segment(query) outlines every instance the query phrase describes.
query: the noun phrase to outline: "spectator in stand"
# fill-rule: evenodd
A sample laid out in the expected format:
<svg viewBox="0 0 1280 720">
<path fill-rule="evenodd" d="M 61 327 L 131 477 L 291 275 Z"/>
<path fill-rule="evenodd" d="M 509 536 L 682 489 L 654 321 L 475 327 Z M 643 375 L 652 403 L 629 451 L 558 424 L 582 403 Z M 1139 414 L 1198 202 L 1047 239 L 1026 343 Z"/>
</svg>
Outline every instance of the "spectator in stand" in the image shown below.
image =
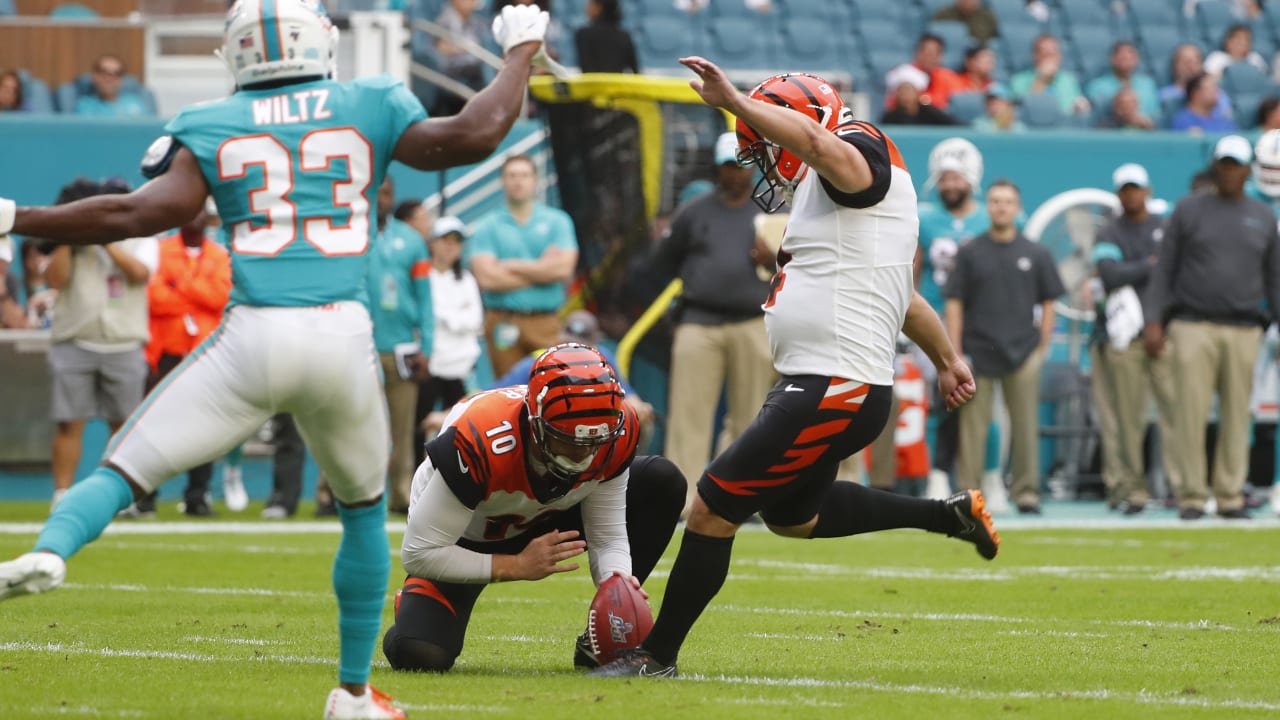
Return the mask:
<svg viewBox="0 0 1280 720">
<path fill-rule="evenodd" d="M 1280 97 L 1273 96 L 1269 96 L 1262 101 L 1258 108 L 1255 121 L 1259 135 L 1271 130 L 1280 129 Z"/>
<path fill-rule="evenodd" d="M 1219 105 L 1220 91 L 1217 79 L 1208 73 L 1202 73 L 1187 81 L 1185 104 L 1183 108 L 1175 113 L 1170 121 L 1170 130 L 1185 131 L 1197 134 L 1207 132 L 1232 132 L 1237 127 L 1231 115 L 1222 113 Z"/>
<path fill-rule="evenodd" d="M 21 258 L 23 270 L 23 286 L 28 326 L 33 328 L 46 329 L 50 327 L 52 320 L 52 308 L 56 301 L 57 291 L 49 288 L 46 276 L 46 271 L 50 261 L 50 255 L 42 251 L 39 243 L 31 239 L 23 241 L 21 249 Z"/>
<path fill-rule="evenodd" d="M 369 251 L 366 280 L 375 347 L 379 355 L 391 430 L 392 450 L 388 471 L 388 512 L 407 514 L 414 466 L 413 442 L 418 383 L 429 378 L 429 359 L 434 351 L 434 315 L 430 282 L 431 266 L 426 246 L 419 232 L 390 216 L 395 206 L 394 182 L 389 174 L 378 190 L 376 212 L 377 232 Z"/>
<path fill-rule="evenodd" d="M 1169 220 L 1155 270 L 1150 279 L 1144 341 L 1149 356 L 1157 357 L 1164 351 L 1167 332 L 1179 399 L 1173 421 L 1181 487 L 1175 488 L 1182 520 L 1195 520 L 1204 517 L 1209 496 L 1205 433 L 1215 392 L 1219 400 L 1217 444 L 1212 475 L 1218 515 L 1231 519 L 1248 518 L 1243 492 L 1249 460 L 1250 394 L 1263 331 L 1280 307 L 1280 243 L 1275 216 L 1268 205 L 1245 194 L 1254 151 L 1247 139 L 1231 134 L 1216 142 L 1212 164 L 1215 191 L 1188 196 L 1179 201 Z"/>
<path fill-rule="evenodd" d="M 445 216 L 436 221 L 431 232 L 429 245 L 431 264 L 430 287 L 434 317 L 433 351 L 429 365 L 430 377 L 419 384 L 414 426 L 415 467 L 423 461 L 426 438 L 422 425 L 425 418 L 438 406 L 443 409 L 449 408 L 466 394 L 466 382 L 481 354 L 480 338 L 484 335 L 484 311 L 479 287 L 473 275 L 462 266 L 462 250 L 466 235 L 465 225 L 456 216 Z"/>
<path fill-rule="evenodd" d="M 1010 88 L 1013 98 L 1019 101 L 1030 95 L 1048 93 L 1056 97 L 1061 112 L 1067 115 L 1088 113 L 1090 106 L 1084 95 L 1075 74 L 1062 68 L 1063 58 L 1060 42 L 1055 36 L 1044 33 L 1033 40 L 1033 68 L 1018 72 L 1010 80 Z"/>
<path fill-rule="evenodd" d="M 1110 56 L 1111 72 L 1093 79 L 1086 85 L 1086 95 L 1095 108 L 1111 107 L 1112 100 L 1121 89 L 1130 88 L 1136 94 L 1139 114 L 1147 118 L 1159 118 L 1161 110 L 1159 92 L 1155 81 L 1151 76 L 1138 71 L 1139 59 L 1138 50 L 1131 40 L 1119 40 L 1113 45 Z"/>
<path fill-rule="evenodd" d="M 1270 75 L 1270 68 L 1266 59 L 1252 48 L 1252 30 L 1247 24 L 1235 24 L 1226 30 L 1221 41 L 1220 49 L 1211 52 L 1204 60 L 1203 71 L 1219 79 L 1228 65 L 1243 62 L 1249 63 L 1265 74 Z"/>
<path fill-rule="evenodd" d="M 467 245 L 470 268 L 484 294 L 485 330 L 494 377 L 501 376 L 524 355 L 557 343 L 562 329 L 558 313 L 567 298 L 565 286 L 574 276 L 578 258 L 578 246 L 574 224 L 566 212 L 535 201 L 538 179 L 534 162 L 528 155 L 512 155 L 503 162 L 501 175 L 505 201 L 503 206 L 489 213 L 477 223 Z"/>
<path fill-rule="evenodd" d="M 588 0 L 585 10 L 589 23 L 575 31 L 574 37 L 580 70 L 585 73 L 594 72 L 641 74 L 637 54 L 630 32 L 621 27 L 623 13 L 619 0 Z"/>
<path fill-rule="evenodd" d="M 927 89 L 921 94 L 921 103 L 933 106 L 944 111 L 948 108 L 950 94 L 964 90 L 964 82 L 957 73 L 942 65 L 942 59 L 945 49 L 945 41 L 939 36 L 929 33 L 924 33 L 919 37 L 911 65 L 926 73 L 929 78 Z"/>
<path fill-rule="evenodd" d="M 941 7 L 932 14 L 932 21 L 955 21 L 965 24 L 971 38 L 980 43 L 984 43 L 1000 34 L 998 20 L 994 12 L 979 0 L 956 0 L 950 5 Z"/>
<path fill-rule="evenodd" d="M 883 113 L 880 119 L 880 124 L 923 125 L 948 125 L 955 124 L 954 119 L 942 111 L 930 105 L 921 102 L 922 94 L 929 85 L 929 75 L 910 64 L 903 64 L 895 67 L 886 73 L 885 88 L 894 95 L 893 107 Z"/>
<path fill-rule="evenodd" d="M 1167 112 L 1170 107 L 1175 105 L 1179 108 L 1185 103 L 1187 82 L 1203 72 L 1202 54 L 1198 45 L 1188 43 L 1177 46 L 1171 58 L 1171 84 L 1160 89 L 1159 98 L 1162 108 Z M 1232 107 L 1229 98 L 1226 93 L 1220 93 L 1216 111 L 1225 116 L 1232 116 Z"/>
<path fill-rule="evenodd" d="M 158 265 L 148 284 L 148 300 L 150 340 L 144 352 L 149 366 L 148 392 L 153 389 L 214 331 L 221 320 L 231 289 L 231 265 L 229 253 L 222 245 L 206 237 L 207 213 L 202 211 L 187 224 L 158 242 Z M 212 462 L 188 469 L 183 508 L 184 515 L 195 517 L 211 517 L 216 515 L 209 503 L 209 487 L 213 472 Z M 243 510 L 249 500 L 242 485 L 223 488 L 228 507 L 234 511 Z M 134 505 L 136 512 L 154 514 L 157 494 L 153 492 Z"/>
<path fill-rule="evenodd" d="M 142 350 L 148 338 L 147 284 L 159 261 L 155 238 L 136 238 L 99 246 L 56 246 L 45 274 L 50 287 L 59 290 L 52 325 L 52 342 L 48 357 L 52 386 L 52 420 L 56 423 L 52 449 L 53 502 L 55 506 L 72 483 L 81 456 L 83 432 L 88 419 L 102 418 L 114 434 L 142 400 L 148 368 Z M 115 179 L 102 184 L 81 177 L 60 190 L 58 205 L 91 196 L 129 192 L 126 184 Z"/>
<path fill-rule="evenodd" d="M 1098 121 L 1097 127 L 1108 129 L 1149 130 L 1155 129 L 1156 122 L 1142 111 L 1138 94 L 1132 87 L 1123 87 L 1117 91 L 1109 101 L 1110 111 Z"/>
<path fill-rule="evenodd" d="M 432 236 L 432 218 L 431 213 L 421 200 L 409 200 L 401 203 L 397 206 L 393 214 L 395 219 L 411 227 L 419 233 L 424 243 Z"/>
<path fill-rule="evenodd" d="M 973 127 L 978 130 L 988 132 L 1024 132 L 1026 128 L 1022 121 L 1018 119 L 1016 109 L 1009 97 L 1009 92 L 1004 86 L 998 83 L 993 83 L 986 91 L 986 114 L 974 120 Z"/>
<path fill-rule="evenodd" d="M 0 74 L 0 113 L 11 112 L 24 112 L 24 104 L 23 89 L 21 79 L 16 71 L 9 70 Z"/>
<path fill-rule="evenodd" d="M 1020 191 L 1011 181 L 997 179 L 987 190 L 987 207 L 991 229 L 961 247 L 945 288 L 947 328 L 955 347 L 971 359 L 978 387 L 973 401 L 959 408 L 959 445 L 956 478 L 958 489 L 978 489 L 981 481 L 987 436 L 992 416 L 995 385 L 998 381 L 1010 416 L 1013 479 L 1010 492 L 1020 514 L 1040 514 L 1040 480 L 1038 422 L 1040 373 L 1054 325 L 1054 302 L 1064 291 L 1054 259 L 1046 247 L 1030 241 L 1019 231 L 1016 222 L 1021 210 Z"/>
<path fill-rule="evenodd" d="M 477 12 L 481 0 L 449 0 L 440 11 L 435 22 L 459 38 L 480 45 L 489 34 L 488 21 Z M 462 46 L 439 38 L 436 45 L 441 71 L 450 78 L 474 90 L 479 90 L 485 86 L 484 66 L 480 59 L 466 50 Z M 441 92 L 430 111 L 433 116 L 455 115 L 465 103 L 465 99 L 450 92 Z"/>
<path fill-rule="evenodd" d="M 143 98 L 136 94 L 121 90 L 126 71 L 125 65 L 119 57 L 108 54 L 99 57 L 95 62 L 92 69 L 92 92 L 77 98 L 74 110 L 74 114 L 107 117 L 131 117 L 150 116 L 151 112 Z"/>
<path fill-rule="evenodd" d="M 977 45 L 966 49 L 960 88 L 956 92 L 973 91 L 986 91 L 992 84 L 996 61 L 995 51 L 984 45 Z"/>
</svg>

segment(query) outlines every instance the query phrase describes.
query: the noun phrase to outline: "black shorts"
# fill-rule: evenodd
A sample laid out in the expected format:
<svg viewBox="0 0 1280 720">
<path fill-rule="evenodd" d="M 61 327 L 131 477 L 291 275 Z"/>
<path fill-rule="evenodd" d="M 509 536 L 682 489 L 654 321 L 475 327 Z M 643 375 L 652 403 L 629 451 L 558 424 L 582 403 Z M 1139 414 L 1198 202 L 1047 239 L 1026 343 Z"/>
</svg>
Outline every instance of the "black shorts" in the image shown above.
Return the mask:
<svg viewBox="0 0 1280 720">
<path fill-rule="evenodd" d="M 814 517 L 828 488 L 835 480 L 840 462 L 870 444 L 885 425 L 892 405 L 892 386 L 871 385 L 822 375 L 784 375 L 769 393 L 757 417 L 724 453 L 711 462 L 698 482 L 698 494 L 715 514 L 738 525 L 758 512 L 767 523 L 783 526 L 803 525 Z"/>
</svg>

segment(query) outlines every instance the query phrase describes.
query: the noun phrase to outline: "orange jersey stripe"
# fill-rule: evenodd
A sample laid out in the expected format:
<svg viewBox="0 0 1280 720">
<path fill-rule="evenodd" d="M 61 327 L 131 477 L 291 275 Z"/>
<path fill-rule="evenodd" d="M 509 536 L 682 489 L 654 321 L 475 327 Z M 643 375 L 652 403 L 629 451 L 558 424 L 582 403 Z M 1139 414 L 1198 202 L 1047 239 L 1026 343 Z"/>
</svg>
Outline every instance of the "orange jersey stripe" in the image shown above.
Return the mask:
<svg viewBox="0 0 1280 720">
<path fill-rule="evenodd" d="M 419 279 L 428 277 L 432 269 L 432 265 L 430 261 L 424 260 L 419 260 L 414 262 L 411 267 L 410 274 L 412 279 Z"/>
</svg>

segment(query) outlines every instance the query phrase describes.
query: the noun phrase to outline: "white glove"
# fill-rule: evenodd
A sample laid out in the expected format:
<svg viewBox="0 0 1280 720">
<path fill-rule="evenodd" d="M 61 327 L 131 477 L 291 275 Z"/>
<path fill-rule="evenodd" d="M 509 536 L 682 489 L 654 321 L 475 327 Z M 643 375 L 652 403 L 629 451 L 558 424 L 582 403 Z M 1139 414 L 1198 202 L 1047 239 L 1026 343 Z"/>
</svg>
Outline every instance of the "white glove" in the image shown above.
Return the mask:
<svg viewBox="0 0 1280 720">
<path fill-rule="evenodd" d="M 550 22 L 549 14 L 534 5 L 510 5 L 503 8 L 500 14 L 494 18 L 492 27 L 495 40 L 502 48 L 504 55 L 517 45 L 527 42 L 543 42 Z"/>
</svg>

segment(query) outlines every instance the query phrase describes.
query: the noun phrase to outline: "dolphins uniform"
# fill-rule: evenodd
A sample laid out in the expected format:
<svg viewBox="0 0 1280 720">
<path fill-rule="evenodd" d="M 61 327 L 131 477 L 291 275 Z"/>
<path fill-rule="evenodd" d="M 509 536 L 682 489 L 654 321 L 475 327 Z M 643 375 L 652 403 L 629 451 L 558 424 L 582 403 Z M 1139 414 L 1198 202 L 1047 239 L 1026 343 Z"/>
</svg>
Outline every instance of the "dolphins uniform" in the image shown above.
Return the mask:
<svg viewBox="0 0 1280 720">
<path fill-rule="evenodd" d="M 986 231 L 991 223 L 985 208 L 980 206 L 964 218 L 958 218 L 939 205 L 921 204 L 919 211 L 919 242 L 923 262 L 919 291 L 941 317 L 944 313 L 945 300 L 942 290 L 953 267 L 957 251 L 964 242 Z"/>
<path fill-rule="evenodd" d="M 376 227 L 371 218 L 376 193 L 402 132 L 427 114 L 400 82 L 382 76 L 341 83 L 326 79 L 289 84 L 272 89 L 241 90 L 226 99 L 189 107 L 172 120 L 144 163 L 144 174 L 161 175 L 180 145 L 195 155 L 223 221 L 223 240 L 232 256 L 233 282 L 230 305 L 219 328 L 150 397 L 108 446 L 107 459 L 150 490 L 184 469 L 213 459 L 235 446 L 276 412 L 291 412 L 338 498 L 352 504 L 382 494 L 389 447 L 387 417 L 365 301 L 366 252 Z"/>
</svg>

